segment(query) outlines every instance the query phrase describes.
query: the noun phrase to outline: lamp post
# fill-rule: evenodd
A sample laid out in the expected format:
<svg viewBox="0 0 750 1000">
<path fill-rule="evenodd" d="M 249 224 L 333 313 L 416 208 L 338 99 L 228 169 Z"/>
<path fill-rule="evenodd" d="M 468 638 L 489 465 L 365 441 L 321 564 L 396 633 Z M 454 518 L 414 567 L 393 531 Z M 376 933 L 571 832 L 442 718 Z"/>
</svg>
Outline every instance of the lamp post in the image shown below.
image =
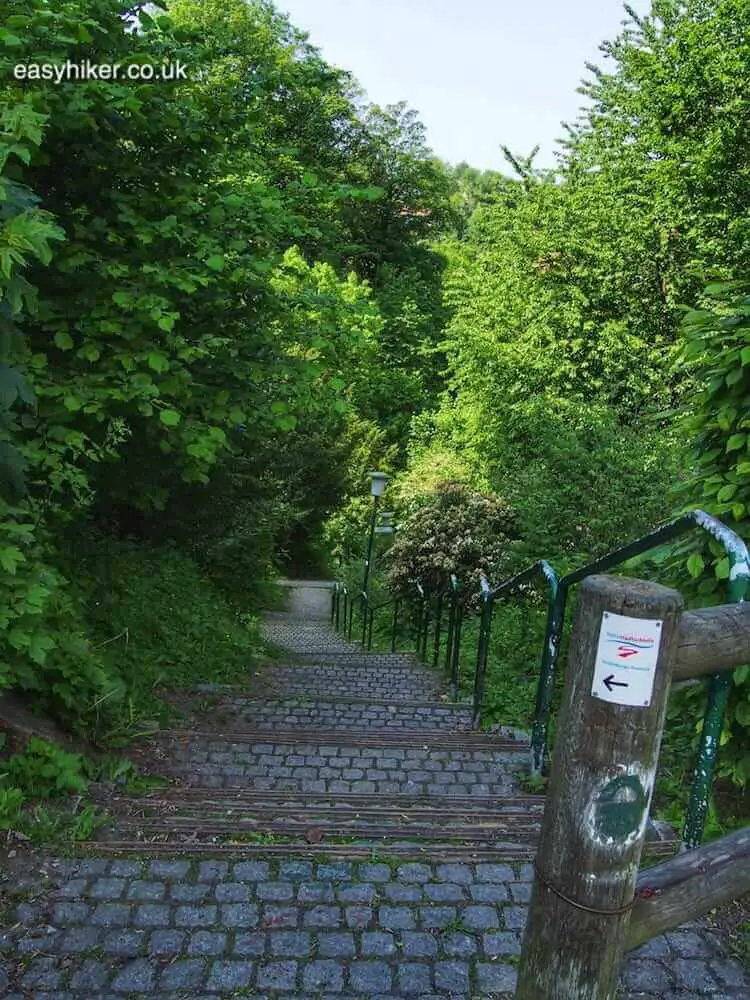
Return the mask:
<svg viewBox="0 0 750 1000">
<path fill-rule="evenodd" d="M 367 473 L 370 480 L 370 490 L 373 500 L 368 538 L 367 553 L 364 570 L 362 597 L 363 644 L 365 640 L 367 625 L 368 597 L 368 587 L 371 567 L 378 503 L 385 489 L 389 476 L 382 472 L 375 471 Z"/>
<path fill-rule="evenodd" d="M 387 482 L 390 477 L 381 472 L 369 472 L 367 474 L 370 479 L 370 491 L 373 498 L 373 502 L 368 539 L 367 553 L 364 570 L 363 593 L 367 594 L 371 566 L 374 537 L 376 530 L 376 523 L 378 502 L 384 491 Z"/>
</svg>

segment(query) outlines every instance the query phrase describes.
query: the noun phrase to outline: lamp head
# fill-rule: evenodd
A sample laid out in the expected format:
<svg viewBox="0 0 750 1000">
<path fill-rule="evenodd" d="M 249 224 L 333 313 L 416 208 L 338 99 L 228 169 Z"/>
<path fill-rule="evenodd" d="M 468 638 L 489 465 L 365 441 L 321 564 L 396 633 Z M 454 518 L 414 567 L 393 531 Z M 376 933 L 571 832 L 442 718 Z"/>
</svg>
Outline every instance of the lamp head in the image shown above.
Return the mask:
<svg viewBox="0 0 750 1000">
<path fill-rule="evenodd" d="M 377 471 L 373 471 L 366 473 L 370 480 L 370 492 L 373 497 L 380 497 L 384 492 L 386 484 L 390 477 L 385 473 Z"/>
</svg>

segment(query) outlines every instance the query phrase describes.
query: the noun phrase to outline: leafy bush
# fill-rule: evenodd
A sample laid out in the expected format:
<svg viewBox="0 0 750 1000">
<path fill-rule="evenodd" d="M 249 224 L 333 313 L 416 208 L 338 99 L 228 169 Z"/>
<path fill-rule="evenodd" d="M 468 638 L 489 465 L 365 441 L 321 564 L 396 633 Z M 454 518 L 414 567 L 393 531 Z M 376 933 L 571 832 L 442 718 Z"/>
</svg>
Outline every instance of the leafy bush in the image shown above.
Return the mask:
<svg viewBox="0 0 750 1000">
<path fill-rule="evenodd" d="M 462 586 L 469 590 L 476 589 L 482 572 L 497 581 L 509 563 L 509 548 L 511 540 L 516 537 L 516 519 L 510 507 L 497 496 L 475 492 L 463 484 L 445 483 L 434 492 L 415 498 L 413 510 L 401 519 L 396 539 L 388 554 L 387 579 L 393 589 L 401 593 L 413 595 L 415 583 L 420 583 L 427 593 L 438 593 L 448 588 L 452 572 L 456 574 Z"/>
<path fill-rule="evenodd" d="M 0 830 L 11 835 L 21 835 L 25 840 L 46 844 L 63 839 L 74 841 L 90 839 L 93 832 L 104 820 L 104 816 L 95 806 L 88 804 L 80 808 L 80 797 L 70 801 L 70 795 L 85 793 L 89 783 L 90 763 L 81 755 L 68 752 L 57 746 L 37 737 L 32 737 L 23 750 L 0 762 Z M 0 735 L 0 749 L 5 744 Z"/>
<path fill-rule="evenodd" d="M 684 320 L 685 347 L 683 359 L 703 388 L 683 426 L 689 444 L 688 473 L 675 491 L 686 509 L 700 508 L 719 517 L 745 540 L 750 543 L 750 283 L 745 280 L 708 285 L 700 308 L 687 313 Z M 730 565 L 724 549 L 716 540 L 704 533 L 691 535 L 673 550 L 673 569 L 679 586 L 693 602 L 703 606 L 726 602 Z M 734 683 L 724 728 L 718 774 L 741 786 L 750 783 L 750 666 L 744 665 L 734 671 Z M 680 692 L 674 717 L 690 726 L 694 744 L 700 731 L 706 694 L 703 685 Z"/>
<path fill-rule="evenodd" d="M 668 491 L 677 473 L 678 449 L 676 432 L 644 423 L 635 428 L 621 424 L 611 408 L 602 404 L 581 405 L 572 400 L 543 395 L 503 408 L 486 433 L 497 432 L 485 468 L 492 486 L 508 499 L 517 513 L 525 563 L 546 557 L 560 570 L 581 565 L 641 534 L 670 516 Z"/>
<path fill-rule="evenodd" d="M 108 668 L 120 678 L 137 703 L 148 698 L 157 686 L 179 687 L 205 683 L 246 682 L 251 664 L 260 656 L 264 647 L 256 619 L 232 606 L 196 562 L 170 546 L 153 547 L 112 540 L 83 566 L 89 575 L 83 583 L 91 624 Z"/>
<path fill-rule="evenodd" d="M 4 763 L 3 768 L 8 783 L 19 787 L 27 798 L 40 799 L 54 797 L 76 792 L 84 792 L 89 784 L 83 775 L 84 759 L 82 755 L 69 753 L 54 745 L 37 737 L 32 737 L 22 752 L 13 755 Z"/>
</svg>

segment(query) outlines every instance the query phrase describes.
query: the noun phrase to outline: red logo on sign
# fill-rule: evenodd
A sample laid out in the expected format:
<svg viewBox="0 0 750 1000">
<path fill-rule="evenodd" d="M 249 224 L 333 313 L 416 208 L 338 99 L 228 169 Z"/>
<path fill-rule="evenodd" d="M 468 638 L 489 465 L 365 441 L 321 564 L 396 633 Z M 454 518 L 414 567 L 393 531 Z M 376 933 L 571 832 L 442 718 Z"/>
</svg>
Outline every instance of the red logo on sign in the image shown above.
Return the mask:
<svg viewBox="0 0 750 1000">
<path fill-rule="evenodd" d="M 627 658 L 638 653 L 638 650 L 630 647 L 624 646 L 618 646 L 618 656 L 621 658 Z"/>
</svg>

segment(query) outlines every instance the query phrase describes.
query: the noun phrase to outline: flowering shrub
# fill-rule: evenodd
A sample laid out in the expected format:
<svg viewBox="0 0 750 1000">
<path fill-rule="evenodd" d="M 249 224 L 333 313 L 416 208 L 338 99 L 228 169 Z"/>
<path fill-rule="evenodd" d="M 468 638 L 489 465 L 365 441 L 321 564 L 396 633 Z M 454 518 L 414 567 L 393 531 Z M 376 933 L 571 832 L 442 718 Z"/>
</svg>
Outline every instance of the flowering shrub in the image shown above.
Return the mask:
<svg viewBox="0 0 750 1000">
<path fill-rule="evenodd" d="M 476 590 L 482 571 L 495 583 L 501 579 L 509 562 L 509 548 L 511 540 L 517 537 L 514 513 L 508 505 L 496 495 L 478 493 L 463 484 L 449 482 L 441 485 L 432 492 L 415 498 L 412 509 L 401 520 L 397 536 L 388 554 L 387 580 L 394 590 L 412 596 L 417 583 L 421 584 L 426 593 L 437 593 L 449 587 L 451 573 L 455 573 L 462 587 L 467 590 Z"/>
</svg>

